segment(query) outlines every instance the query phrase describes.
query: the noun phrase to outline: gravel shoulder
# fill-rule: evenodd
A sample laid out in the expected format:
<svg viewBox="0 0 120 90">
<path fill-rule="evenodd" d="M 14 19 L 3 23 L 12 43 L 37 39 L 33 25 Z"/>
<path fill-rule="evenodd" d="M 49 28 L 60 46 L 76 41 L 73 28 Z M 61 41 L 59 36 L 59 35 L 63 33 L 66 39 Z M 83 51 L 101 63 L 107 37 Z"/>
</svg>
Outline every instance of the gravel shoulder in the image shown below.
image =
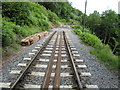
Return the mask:
<svg viewBox="0 0 120 90">
<path fill-rule="evenodd" d="M 105 64 L 100 64 L 98 59 L 93 55 L 92 56 L 89 52 L 90 49 L 94 49 L 92 47 L 84 45 L 83 43 L 82 45 L 80 38 L 79 40 L 79 36 L 71 32 L 73 30 L 68 26 L 63 26 L 61 27 L 55 28 L 50 30 L 50 32 L 57 31 L 65 31 L 67 35 L 71 40 L 73 44 L 76 48 L 78 51 L 80 55 L 80 58 L 84 60 L 85 64 L 87 65 L 87 69 L 89 70 L 92 75 L 90 79 L 91 83 L 97 85 L 98 85 L 99 88 L 118 88 L 119 83 L 118 82 L 118 77 L 111 71 L 107 69 L 104 65 Z M 25 48 L 25 50 L 18 55 L 12 60 L 2 68 L 2 77 L 1 76 L 0 78 L 2 78 L 2 80 L 2 81 L 7 82 L 11 80 L 8 80 L 13 78 L 11 77 L 12 78 L 7 78 L 10 77 L 9 74 L 10 71 L 13 70 L 17 69 L 16 66 L 20 61 L 21 63 L 24 57 L 28 57 L 28 53 L 31 52 L 32 49 L 39 43 L 39 44 L 43 42 L 44 38 L 43 39 L 39 41 L 36 43 L 35 43 L 29 47 Z"/>
</svg>

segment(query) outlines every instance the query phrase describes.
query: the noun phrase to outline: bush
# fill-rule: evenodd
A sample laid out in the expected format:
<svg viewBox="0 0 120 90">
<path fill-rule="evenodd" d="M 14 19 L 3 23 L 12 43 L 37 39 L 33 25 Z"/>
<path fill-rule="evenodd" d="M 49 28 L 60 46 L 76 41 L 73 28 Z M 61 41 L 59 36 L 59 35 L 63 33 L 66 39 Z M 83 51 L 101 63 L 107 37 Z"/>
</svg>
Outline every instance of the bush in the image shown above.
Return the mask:
<svg viewBox="0 0 120 90">
<path fill-rule="evenodd" d="M 81 31 L 81 32 L 85 32 L 90 33 L 92 32 L 87 28 L 84 28 L 84 31 L 83 28 L 81 25 L 73 25 L 71 26 L 75 31 L 77 29 Z"/>
<path fill-rule="evenodd" d="M 61 23 L 62 22 L 66 24 L 67 23 L 65 19 L 61 19 Z"/>
<path fill-rule="evenodd" d="M 50 21 L 55 23 L 56 25 L 60 25 L 59 19 L 57 15 L 49 10 L 48 11 L 48 17 Z"/>
<path fill-rule="evenodd" d="M 13 32 L 17 34 L 18 35 L 25 37 L 29 35 L 30 35 L 28 31 L 26 31 L 28 30 L 24 28 L 19 26 L 20 25 L 15 25 L 17 26 L 13 27 Z"/>
<path fill-rule="evenodd" d="M 11 32 L 12 33 L 13 32 L 15 34 L 20 35 L 26 37 L 24 36 L 28 36 L 28 31 L 27 33 L 26 29 L 23 29 L 25 28 L 18 26 L 20 25 L 15 25 L 14 23 L 5 21 L 3 17 L 3 21 L 2 25 L 3 23 L 2 27 L 3 31 L 2 29 L 4 35 L 5 32 Z M 8 34 L 9 34 L 10 33 L 8 33 Z"/>
<path fill-rule="evenodd" d="M 96 36 L 92 34 L 88 33 L 82 33 L 80 37 L 81 40 L 82 38 L 83 42 L 84 42 L 88 45 L 92 46 L 93 47 L 98 48 L 102 47 L 102 43 L 100 39 Z"/>
<path fill-rule="evenodd" d="M 13 33 L 13 28 L 15 25 L 11 23 L 4 21 L 2 21 L 2 25 L 3 23 L 2 28 L 2 45 L 3 47 L 11 45 L 16 39 L 15 36 L 16 38 L 14 31 Z"/>
<path fill-rule="evenodd" d="M 79 35 L 83 34 L 81 33 L 83 32 L 79 29 L 75 29 L 74 32 Z"/>
<path fill-rule="evenodd" d="M 86 31 L 83 31 L 81 30 L 82 26 L 78 25 L 73 25 L 70 27 L 74 28 L 74 32 L 80 36 L 80 40 L 81 38 L 85 44 L 86 42 L 86 44 L 91 46 L 95 48 L 101 48 L 103 46 L 102 42 L 97 36 L 92 34 L 89 32 L 90 30 L 85 28 L 84 30 Z"/>
<path fill-rule="evenodd" d="M 82 30 L 82 26 L 78 25 L 72 25 L 71 27 L 74 29 L 78 29 Z"/>
<path fill-rule="evenodd" d="M 50 22 L 45 21 L 47 20 L 42 20 L 41 18 L 41 26 L 43 31 L 44 31 L 51 28 L 51 26 Z"/>
<path fill-rule="evenodd" d="M 2 36 L 2 45 L 3 47 L 11 45 L 15 40 L 16 38 L 15 39 L 15 34 L 10 30 L 5 30 L 1 33 L 3 33 Z"/>
</svg>

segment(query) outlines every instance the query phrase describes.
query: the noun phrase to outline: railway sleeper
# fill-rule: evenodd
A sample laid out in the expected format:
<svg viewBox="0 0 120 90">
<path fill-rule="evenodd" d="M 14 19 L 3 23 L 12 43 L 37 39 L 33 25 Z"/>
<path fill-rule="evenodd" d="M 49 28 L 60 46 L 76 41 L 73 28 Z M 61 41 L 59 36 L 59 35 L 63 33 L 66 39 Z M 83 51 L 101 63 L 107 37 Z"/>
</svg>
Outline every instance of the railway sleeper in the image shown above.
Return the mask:
<svg viewBox="0 0 120 90">
<path fill-rule="evenodd" d="M 11 84 L 11 82 L 0 82 L 0 88 L 7 89 L 9 89 Z M 24 84 L 23 88 L 24 86 L 24 89 L 31 88 L 31 89 L 34 88 L 40 88 L 41 86 L 42 85 L 30 84 Z M 98 90 L 98 86 L 96 85 L 90 85 L 86 84 L 85 86 L 84 84 L 84 88 L 91 89 Z M 76 89 L 77 87 L 77 85 L 60 85 L 60 88 L 65 88 Z M 51 85 L 49 85 L 49 88 L 53 88 L 53 86 Z"/>
</svg>

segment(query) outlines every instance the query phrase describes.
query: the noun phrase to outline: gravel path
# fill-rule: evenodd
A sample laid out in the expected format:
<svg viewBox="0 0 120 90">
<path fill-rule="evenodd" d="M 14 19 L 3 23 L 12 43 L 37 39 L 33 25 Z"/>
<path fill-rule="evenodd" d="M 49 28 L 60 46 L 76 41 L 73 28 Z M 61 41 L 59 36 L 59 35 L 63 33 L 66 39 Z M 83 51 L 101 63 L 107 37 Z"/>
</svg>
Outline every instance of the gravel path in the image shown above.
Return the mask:
<svg viewBox="0 0 120 90">
<path fill-rule="evenodd" d="M 78 36 L 78 35 L 75 34 L 71 32 L 72 29 L 68 26 L 60 26 L 62 27 L 52 29 L 50 30 L 51 32 L 54 31 L 61 31 L 61 30 L 65 31 L 69 39 L 71 39 L 71 40 L 73 44 L 76 48 L 80 55 L 80 58 L 83 59 L 88 68 L 87 68 L 92 75 L 90 79 L 89 80 L 90 83 L 96 85 L 98 85 L 99 88 L 118 88 L 118 77 L 111 71 L 107 69 L 106 68 L 103 64 L 100 64 L 98 59 L 94 56 L 89 53 L 89 50 L 94 48 L 87 46 L 81 43 L 81 41 Z M 11 79 L 15 76 L 11 77 L 12 76 L 8 73 L 12 70 L 15 70 L 19 68 L 16 68 L 16 64 L 17 66 L 19 62 L 22 62 L 23 58 L 24 57 L 28 57 L 28 52 L 32 52 L 31 51 L 38 43 L 41 44 L 42 44 L 42 43 L 45 38 L 43 38 L 43 39 L 34 44 L 27 48 L 21 53 L 18 55 L 12 60 L 11 61 L 8 65 L 5 65 L 2 69 L 2 81 L 6 82 L 11 81 Z M 19 69 L 21 69 L 20 67 Z"/>
</svg>

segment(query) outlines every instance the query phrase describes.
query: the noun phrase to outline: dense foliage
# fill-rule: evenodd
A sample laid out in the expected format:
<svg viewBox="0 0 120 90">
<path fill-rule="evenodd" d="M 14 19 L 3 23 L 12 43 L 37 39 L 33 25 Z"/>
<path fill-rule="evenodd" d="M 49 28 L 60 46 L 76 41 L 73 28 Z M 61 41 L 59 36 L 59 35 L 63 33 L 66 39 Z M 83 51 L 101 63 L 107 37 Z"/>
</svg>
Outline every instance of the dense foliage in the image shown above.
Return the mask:
<svg viewBox="0 0 120 90">
<path fill-rule="evenodd" d="M 28 36 L 35 33 L 40 32 L 47 30 L 49 30 L 52 26 L 53 25 L 60 25 L 61 23 L 61 22 L 65 24 L 66 23 L 67 25 L 67 23 L 71 24 L 72 21 L 76 21 L 76 23 L 83 21 L 81 20 L 83 19 L 79 16 L 82 16 L 82 12 L 78 10 L 73 8 L 68 2 L 38 2 L 40 3 L 34 2 L 2 2 L 2 36 L 2 40 L 3 52 L 9 52 L 11 47 L 16 48 L 19 43 L 20 45 L 20 40 L 24 37 Z M 17 45 L 14 47 L 15 43 Z M 6 49 L 7 48 L 9 49 Z"/>
<path fill-rule="evenodd" d="M 28 36 L 35 33 L 40 32 L 47 30 L 49 30 L 52 26 L 51 27 L 51 22 L 57 25 L 60 25 L 60 20 L 58 16 L 54 13 L 49 10 L 48 10 L 44 7 L 39 5 L 38 3 L 28 2 L 4 2 L 3 1 L 2 6 L 2 37 L 3 54 L 9 52 L 12 47 L 14 48 L 18 47 L 18 44 L 20 44 L 20 40 L 24 37 Z"/>
<path fill-rule="evenodd" d="M 55 15 L 55 14 L 50 11 L 48 11 L 43 7 L 36 3 L 26 2 L 14 2 L 10 3 L 3 3 L 3 17 L 7 17 L 9 18 L 11 22 L 15 22 L 17 26 L 18 25 L 24 26 L 25 25 L 31 26 L 32 25 L 33 25 L 41 27 L 45 27 L 40 29 L 42 29 L 45 30 L 50 28 L 50 24 L 49 19 L 50 19 L 54 17 L 55 20 L 53 21 L 57 20 L 55 21 L 59 21 L 59 19 L 56 15 L 56 18 Z"/>
<path fill-rule="evenodd" d="M 120 64 L 118 62 L 119 58 L 118 60 L 118 56 L 115 56 L 112 51 L 110 47 L 108 46 L 110 45 L 107 45 L 103 44 L 101 40 L 95 35 L 91 34 L 91 31 L 90 33 L 89 29 L 86 28 L 86 30 L 85 28 L 83 32 L 83 28 L 80 27 L 83 27 L 79 25 L 78 27 L 78 25 L 74 25 L 74 26 L 71 27 L 73 28 L 75 33 L 79 35 L 81 40 L 87 45 L 89 45 L 95 48 L 96 49 L 93 49 L 89 52 L 92 52 L 90 53 L 96 55 L 101 61 L 103 63 L 111 69 L 118 69 L 119 68 L 120 70 Z"/>
<path fill-rule="evenodd" d="M 87 27 L 89 27 L 92 31 L 94 33 L 101 39 L 104 44 L 109 44 L 112 49 L 113 53 L 117 55 L 120 55 L 120 37 L 119 39 L 120 35 L 120 26 L 118 26 L 118 24 L 120 21 L 117 14 L 113 11 L 112 10 L 108 10 L 102 13 L 104 14 L 101 15 L 96 11 L 88 16 L 86 22 Z"/>
<path fill-rule="evenodd" d="M 80 11 L 74 8 L 69 4 L 71 3 L 65 2 L 39 2 L 39 4 L 44 6 L 45 7 L 47 8 L 45 9 L 51 10 L 51 11 L 56 13 L 62 20 L 63 18 L 65 22 L 75 21 L 78 22 L 82 22 L 82 17 L 83 13 Z"/>
</svg>

